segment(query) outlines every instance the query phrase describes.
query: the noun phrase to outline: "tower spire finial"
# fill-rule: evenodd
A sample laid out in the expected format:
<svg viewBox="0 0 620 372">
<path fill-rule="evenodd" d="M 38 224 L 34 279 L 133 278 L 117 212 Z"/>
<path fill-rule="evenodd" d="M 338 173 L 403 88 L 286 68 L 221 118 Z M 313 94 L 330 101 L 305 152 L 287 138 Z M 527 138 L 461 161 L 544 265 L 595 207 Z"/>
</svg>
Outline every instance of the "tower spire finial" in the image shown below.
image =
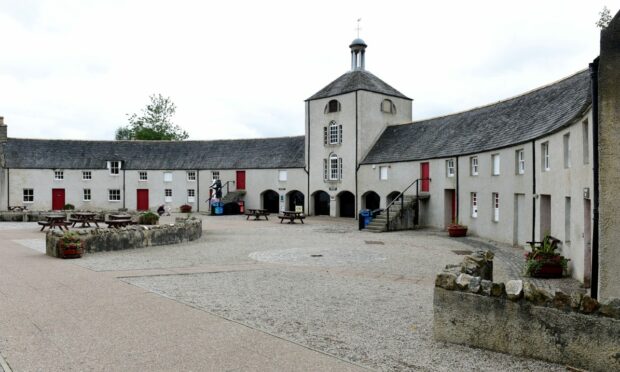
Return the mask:
<svg viewBox="0 0 620 372">
<path fill-rule="evenodd" d="M 360 27 L 360 23 L 362 19 L 360 18 L 358 18 L 357 21 L 357 28 L 356 26 L 357 34 L 357 38 L 361 37 L 360 36 L 360 32 L 361 28 Z"/>
</svg>

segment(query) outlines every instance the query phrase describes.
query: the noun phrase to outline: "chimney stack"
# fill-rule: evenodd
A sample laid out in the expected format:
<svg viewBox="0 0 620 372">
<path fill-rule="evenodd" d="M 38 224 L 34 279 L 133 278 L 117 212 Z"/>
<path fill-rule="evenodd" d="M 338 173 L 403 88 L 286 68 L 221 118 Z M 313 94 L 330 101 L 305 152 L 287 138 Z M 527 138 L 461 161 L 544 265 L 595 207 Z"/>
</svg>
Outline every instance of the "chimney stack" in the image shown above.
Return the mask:
<svg viewBox="0 0 620 372">
<path fill-rule="evenodd" d="M 0 116 L 0 143 L 6 142 L 7 140 L 7 127 L 5 123 L 4 122 L 4 117 Z"/>
</svg>

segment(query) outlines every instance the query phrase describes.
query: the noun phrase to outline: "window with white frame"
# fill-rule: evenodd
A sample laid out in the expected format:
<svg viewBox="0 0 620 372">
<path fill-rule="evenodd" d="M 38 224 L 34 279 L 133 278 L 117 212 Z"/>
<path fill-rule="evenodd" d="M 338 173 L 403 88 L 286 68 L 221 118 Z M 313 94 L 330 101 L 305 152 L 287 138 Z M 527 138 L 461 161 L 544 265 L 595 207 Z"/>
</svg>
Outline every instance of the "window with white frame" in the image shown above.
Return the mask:
<svg viewBox="0 0 620 372">
<path fill-rule="evenodd" d="M 83 189 L 83 201 L 91 201 L 91 189 Z"/>
<path fill-rule="evenodd" d="M 524 150 L 520 149 L 516 151 L 516 173 L 521 175 L 525 173 L 525 165 Z"/>
<path fill-rule="evenodd" d="M 145 171 L 140 171 L 139 174 L 139 181 L 147 181 L 148 179 L 148 173 Z"/>
<path fill-rule="evenodd" d="M 474 156 L 470 157 L 470 172 L 472 176 L 477 176 L 478 174 L 478 158 L 477 156 Z"/>
<path fill-rule="evenodd" d="M 329 180 L 333 181 L 342 179 L 342 158 L 340 158 L 335 154 L 331 154 L 328 160 L 329 169 L 328 172 Z"/>
<path fill-rule="evenodd" d="M 196 181 L 197 177 L 196 171 L 187 171 L 187 180 L 190 181 Z"/>
<path fill-rule="evenodd" d="M 62 170 L 55 170 L 54 173 L 54 180 L 63 180 L 64 178 L 64 171 Z"/>
<path fill-rule="evenodd" d="M 543 171 L 549 171 L 550 169 L 550 163 L 549 146 L 549 142 L 545 142 L 541 144 L 541 151 L 542 155 L 541 159 L 542 163 L 542 167 Z"/>
<path fill-rule="evenodd" d="M 121 162 L 119 161 L 109 161 L 108 164 L 108 168 L 111 175 L 118 175 L 120 172 L 121 166 Z"/>
<path fill-rule="evenodd" d="M 335 121 L 331 121 L 329 125 L 329 144 L 333 145 L 334 144 L 338 144 L 342 143 L 342 137 L 341 139 L 342 131 L 342 125 L 338 125 Z"/>
<path fill-rule="evenodd" d="M 586 119 L 582 124 L 582 131 L 583 153 L 583 164 L 589 164 L 589 127 L 588 122 Z"/>
<path fill-rule="evenodd" d="M 90 171 L 82 171 L 82 179 L 85 180 L 91 180 L 92 178 L 92 172 Z"/>
<path fill-rule="evenodd" d="M 380 166 L 379 169 L 380 176 L 380 180 L 388 180 L 388 166 Z"/>
<path fill-rule="evenodd" d="M 493 220 L 494 222 L 498 222 L 499 220 L 499 193 L 492 193 L 493 216 Z"/>
<path fill-rule="evenodd" d="M 165 202 L 168 203 L 172 202 L 172 189 L 165 189 Z"/>
<path fill-rule="evenodd" d="M 447 177 L 454 177 L 455 173 L 455 163 L 454 159 L 450 159 L 446 160 L 446 167 Z"/>
<path fill-rule="evenodd" d="M 473 218 L 477 218 L 478 214 L 478 201 L 477 194 L 476 192 L 472 192 L 471 195 L 471 215 Z"/>
<path fill-rule="evenodd" d="M 568 169 L 569 168 L 571 167 L 571 154 L 570 137 L 570 133 L 566 133 L 563 137 L 563 146 L 564 164 L 564 168 Z"/>
<path fill-rule="evenodd" d="M 172 182 L 173 178 L 173 176 L 171 172 L 164 172 L 164 182 Z"/>
<path fill-rule="evenodd" d="M 109 201 L 112 202 L 116 202 L 121 200 L 121 193 L 120 189 L 109 189 Z"/>
<path fill-rule="evenodd" d="M 188 200 L 186 200 L 190 203 L 196 202 L 195 201 L 195 189 L 188 189 L 187 192 Z"/>
<path fill-rule="evenodd" d="M 33 203 L 34 201 L 34 190 L 32 189 L 23 189 L 23 202 L 26 203 Z"/>
<path fill-rule="evenodd" d="M 212 179 L 213 181 L 221 179 L 220 178 L 220 172 L 218 171 L 212 171 Z"/>
<path fill-rule="evenodd" d="M 493 154 L 492 157 L 492 175 L 500 175 L 500 155 L 498 154 Z"/>
<path fill-rule="evenodd" d="M 287 171 L 285 170 L 279 170 L 278 173 L 278 181 L 283 182 L 287 181 Z"/>
</svg>

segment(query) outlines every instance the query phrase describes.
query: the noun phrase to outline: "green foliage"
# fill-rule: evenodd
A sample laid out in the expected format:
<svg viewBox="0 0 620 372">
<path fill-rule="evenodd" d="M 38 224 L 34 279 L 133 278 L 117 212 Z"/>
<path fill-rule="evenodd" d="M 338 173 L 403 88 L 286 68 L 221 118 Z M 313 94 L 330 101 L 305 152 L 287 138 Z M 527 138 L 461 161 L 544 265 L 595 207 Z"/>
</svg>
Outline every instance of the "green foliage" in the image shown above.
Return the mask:
<svg viewBox="0 0 620 372">
<path fill-rule="evenodd" d="M 75 208 L 75 206 L 71 204 L 65 204 L 63 208 L 63 210 L 74 210 Z"/>
<path fill-rule="evenodd" d="M 544 265 L 558 266 L 562 267 L 563 272 L 567 271 L 569 258 L 567 259 L 556 252 L 557 247 L 557 243 L 550 235 L 546 235 L 543 240 L 541 245 L 533 247 L 532 251 L 525 254 L 526 263 L 525 263 L 524 274 L 528 276 L 535 276 L 541 269 Z"/>
<path fill-rule="evenodd" d="M 144 225 L 154 225 L 158 224 L 159 219 L 159 215 L 149 211 L 149 212 L 142 213 L 139 217 L 139 224 Z"/>
<path fill-rule="evenodd" d="M 160 94 L 149 96 L 151 102 L 142 111 L 140 115 L 134 113 L 128 116 L 129 125 L 117 129 L 115 138 L 118 140 L 184 140 L 188 138 L 189 134 L 178 126 L 172 123 L 172 117 L 176 111 L 176 106 L 169 97 L 165 97 Z"/>
<path fill-rule="evenodd" d="M 608 27 L 612 19 L 611 13 L 609 9 L 605 5 L 604 7 L 599 14 L 599 19 L 596 23 L 596 26 L 602 29 L 604 29 Z"/>
<path fill-rule="evenodd" d="M 66 231 L 61 239 L 64 245 L 67 246 L 74 244 L 79 244 L 81 241 L 77 233 L 76 233 L 72 231 Z"/>
</svg>

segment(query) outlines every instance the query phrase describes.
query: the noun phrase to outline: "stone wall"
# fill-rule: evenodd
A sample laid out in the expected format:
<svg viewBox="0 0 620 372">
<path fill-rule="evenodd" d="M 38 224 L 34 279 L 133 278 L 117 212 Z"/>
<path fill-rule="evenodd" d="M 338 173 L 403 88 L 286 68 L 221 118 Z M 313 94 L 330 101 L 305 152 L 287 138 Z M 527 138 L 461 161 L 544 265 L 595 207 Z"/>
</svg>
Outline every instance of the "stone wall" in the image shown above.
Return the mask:
<svg viewBox="0 0 620 372">
<path fill-rule="evenodd" d="M 485 261 L 490 261 L 492 255 L 481 261 L 481 253 L 477 253 L 475 259 L 466 258 L 462 265 L 449 265 L 436 279 L 434 294 L 434 336 L 436 340 L 483 348 L 515 355 L 535 358 L 594 371 L 620 370 L 620 299 L 601 303 L 581 293 L 569 294 L 558 291 L 552 294 L 526 281 L 512 280 L 505 283 L 496 283 L 482 278 L 479 273 L 488 273 Z M 483 262 L 481 272 L 471 263 Z"/>
<path fill-rule="evenodd" d="M 115 229 L 100 228 L 84 230 L 75 230 L 80 237 L 85 243 L 85 252 L 95 252 L 121 250 L 171 244 L 176 244 L 195 240 L 201 237 L 202 233 L 202 221 L 198 219 L 190 219 L 180 223 L 148 226 L 134 225 L 125 228 Z M 59 240 L 63 237 L 63 233 L 59 231 L 49 231 L 46 236 L 46 254 L 55 257 L 59 257 L 57 245 Z"/>
</svg>

